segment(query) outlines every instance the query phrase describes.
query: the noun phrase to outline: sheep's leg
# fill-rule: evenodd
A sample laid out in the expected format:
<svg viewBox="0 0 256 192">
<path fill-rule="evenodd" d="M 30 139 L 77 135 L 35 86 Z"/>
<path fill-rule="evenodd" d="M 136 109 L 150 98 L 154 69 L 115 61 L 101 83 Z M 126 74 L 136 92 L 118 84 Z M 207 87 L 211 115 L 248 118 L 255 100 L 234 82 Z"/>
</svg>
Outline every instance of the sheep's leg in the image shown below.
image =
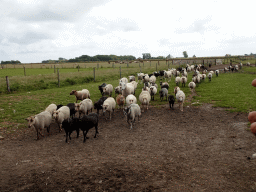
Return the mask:
<svg viewBox="0 0 256 192">
<path fill-rule="evenodd" d="M 47 128 L 48 135 L 49 137 L 50 126 L 50 124 Z"/>
<path fill-rule="evenodd" d="M 66 130 L 66 144 L 68 141 L 68 132 Z"/>
<path fill-rule="evenodd" d="M 69 132 L 69 138 L 71 141 L 71 132 Z"/>
<path fill-rule="evenodd" d="M 180 105 L 181 107 L 181 111 L 183 111 L 183 101 Z"/>
<path fill-rule="evenodd" d="M 111 121 L 111 109 L 109 112 L 109 117 Z"/>
<path fill-rule="evenodd" d="M 37 140 L 39 140 L 39 131 L 37 129 Z"/>
<path fill-rule="evenodd" d="M 96 124 L 95 127 L 95 135 L 94 137 L 95 139 L 98 132 L 98 124 Z"/>
<path fill-rule="evenodd" d="M 83 143 L 84 141 L 85 143 L 86 139 L 88 139 L 86 136 L 89 130 L 86 130 L 86 132 L 83 131 L 84 139 Z"/>
<path fill-rule="evenodd" d="M 76 129 L 77 134 L 77 138 L 79 138 L 79 129 L 80 128 Z"/>
</svg>

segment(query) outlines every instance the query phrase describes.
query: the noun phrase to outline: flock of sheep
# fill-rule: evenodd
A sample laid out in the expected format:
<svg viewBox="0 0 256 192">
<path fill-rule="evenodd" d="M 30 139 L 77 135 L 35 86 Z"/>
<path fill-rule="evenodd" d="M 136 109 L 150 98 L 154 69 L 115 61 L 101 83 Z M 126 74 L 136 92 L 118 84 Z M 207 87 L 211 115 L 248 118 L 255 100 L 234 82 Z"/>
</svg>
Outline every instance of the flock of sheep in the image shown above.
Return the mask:
<svg viewBox="0 0 256 192">
<path fill-rule="evenodd" d="M 194 71 L 192 81 L 187 84 L 193 93 L 195 88 L 200 82 L 208 77 L 209 81 L 211 81 L 213 74 L 219 75 L 219 70 L 211 71 L 207 74 L 207 68 L 200 64 L 195 66 L 187 64 L 186 68 L 174 68 L 157 72 L 150 74 L 138 73 L 138 82 L 135 81 L 135 76 L 124 77 L 119 80 L 119 85 L 115 88 L 110 84 L 103 83 L 99 87 L 102 97 L 96 102 L 94 104 L 90 98 L 90 92 L 86 88 L 80 91 L 72 90 L 70 95 L 75 95 L 76 99 L 76 103 L 70 103 L 65 106 L 61 105 L 51 104 L 42 112 L 36 115 L 27 118 L 29 128 L 34 127 L 37 133 L 37 139 L 39 139 L 39 135 L 43 136 L 41 131 L 46 128 L 49 136 L 49 128 L 53 119 L 58 125 L 60 131 L 64 129 L 66 133 L 66 142 L 68 142 L 68 137 L 71 141 L 70 135 L 73 131 L 77 131 L 77 137 L 79 137 L 79 130 L 82 130 L 85 142 L 87 137 L 86 136 L 88 132 L 91 128 L 95 127 L 95 138 L 98 132 L 99 110 L 102 110 L 104 116 L 107 111 L 109 114 L 110 121 L 117 104 L 123 111 L 128 123 L 132 128 L 135 122 L 136 116 L 139 120 L 141 113 L 148 109 L 150 101 L 153 100 L 157 92 L 158 86 L 156 82 L 157 77 L 167 79 L 167 82 L 160 82 L 160 89 L 159 94 L 161 101 L 165 98 L 168 99 L 170 108 L 173 109 L 176 98 L 179 105 L 179 109 L 183 112 L 183 104 L 185 100 L 185 94 L 178 86 L 181 84 L 185 88 L 188 78 L 188 72 Z M 175 79 L 176 86 L 174 89 L 174 95 L 168 95 L 169 84 L 168 83 L 173 76 Z M 135 93 L 138 83 L 143 83 L 144 85 L 138 99 L 141 104 L 141 108 L 137 103 L 137 98 L 135 97 Z M 224 68 L 224 72 L 229 71 L 238 70 L 238 68 L 242 68 L 242 62 L 239 65 L 231 66 Z M 112 96 L 113 92 L 118 95 L 115 100 Z M 97 113 L 92 113 L 93 108 L 97 109 Z M 75 113 L 79 113 L 79 117 L 76 117 Z M 77 103 L 78 99 L 82 102 Z"/>
</svg>

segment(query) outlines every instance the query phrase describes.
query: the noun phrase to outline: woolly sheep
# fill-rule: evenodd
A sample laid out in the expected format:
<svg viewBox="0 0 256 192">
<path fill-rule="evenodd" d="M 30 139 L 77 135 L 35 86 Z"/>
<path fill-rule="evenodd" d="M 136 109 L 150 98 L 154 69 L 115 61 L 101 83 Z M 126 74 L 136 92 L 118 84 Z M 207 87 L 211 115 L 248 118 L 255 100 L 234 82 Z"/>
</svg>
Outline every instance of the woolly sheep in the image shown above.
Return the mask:
<svg viewBox="0 0 256 192">
<path fill-rule="evenodd" d="M 248 63 L 245 65 L 250 66 L 250 62 L 246 62 Z"/>
<path fill-rule="evenodd" d="M 154 87 L 158 88 L 158 85 L 156 83 L 152 83 L 151 86 L 156 86 Z"/>
<path fill-rule="evenodd" d="M 115 105 L 116 107 L 116 102 L 113 97 L 109 97 L 104 101 L 103 106 L 103 113 L 105 114 L 106 111 L 110 112 L 109 113 L 109 118 L 111 121 L 111 115 L 112 111 L 114 114 Z"/>
<path fill-rule="evenodd" d="M 65 106 L 64 106 L 60 108 L 56 111 L 54 111 L 53 116 L 53 117 L 58 125 L 59 129 L 59 133 L 62 129 L 62 123 L 64 120 L 69 118 L 70 116 L 70 111 L 69 107 Z"/>
<path fill-rule="evenodd" d="M 121 83 L 122 94 L 125 98 L 126 97 L 130 94 L 134 94 L 134 85 L 131 83 Z"/>
<path fill-rule="evenodd" d="M 133 84 L 134 88 L 134 93 L 135 95 L 135 91 L 137 88 L 138 83 L 136 81 L 132 81 L 131 84 Z"/>
<path fill-rule="evenodd" d="M 166 82 L 162 83 L 161 81 L 160 84 L 161 88 L 166 88 L 168 91 L 169 87 L 169 84 Z"/>
<path fill-rule="evenodd" d="M 164 77 L 169 79 L 168 82 L 171 80 L 172 75 L 172 71 L 165 71 L 164 73 Z"/>
<path fill-rule="evenodd" d="M 206 78 L 206 74 L 202 74 L 202 80 L 205 80 Z"/>
<path fill-rule="evenodd" d="M 210 82 L 212 78 L 212 73 L 208 73 L 208 78 Z"/>
<path fill-rule="evenodd" d="M 31 116 L 26 119 L 28 122 L 28 128 L 34 127 L 37 133 L 37 141 L 39 138 L 39 133 L 41 136 L 45 136 L 41 133 L 44 128 L 47 128 L 48 136 L 49 134 L 49 129 L 52 121 L 52 117 L 51 113 L 47 111 L 44 111 L 34 116 Z"/>
<path fill-rule="evenodd" d="M 71 95 L 75 95 L 76 97 L 76 104 L 78 100 L 82 100 L 81 101 L 87 98 L 91 99 L 90 98 L 90 94 L 88 90 L 86 89 L 84 89 L 80 91 L 72 90 L 70 94 Z"/>
<path fill-rule="evenodd" d="M 103 86 L 103 93 L 104 97 L 105 95 L 109 95 L 111 97 L 113 90 L 113 86 L 111 84 L 107 84 L 104 88 Z"/>
<path fill-rule="evenodd" d="M 141 102 L 143 109 L 144 112 L 144 108 L 147 107 L 147 111 L 148 109 L 149 103 L 151 99 L 150 93 L 147 91 L 142 91 L 139 96 L 139 101 Z"/>
<path fill-rule="evenodd" d="M 124 108 L 125 101 L 125 97 L 123 95 L 119 94 L 116 98 L 116 103 L 118 104 L 119 108 Z"/>
<path fill-rule="evenodd" d="M 80 120 L 80 124 L 79 127 L 83 133 L 84 138 L 83 142 L 85 143 L 85 142 L 88 137 L 86 137 L 86 136 L 88 132 L 91 128 L 95 127 L 95 134 L 94 138 L 96 138 L 97 133 L 99 133 L 98 130 L 98 126 L 99 118 L 98 114 L 94 113 L 92 113 L 88 115 L 84 115 Z"/>
<path fill-rule="evenodd" d="M 93 103 L 91 99 L 85 99 L 79 103 L 75 103 L 75 109 L 78 113 L 79 111 L 79 116 L 80 118 L 81 114 L 85 115 L 85 114 L 89 115 L 88 114 L 91 109 L 91 113 L 93 108 Z"/>
<path fill-rule="evenodd" d="M 168 98 L 169 103 L 169 107 L 173 109 L 175 101 L 175 97 L 172 95 L 171 94 Z"/>
<path fill-rule="evenodd" d="M 178 100 L 180 110 L 183 111 L 183 104 L 185 100 L 185 95 L 183 91 L 181 90 L 177 92 L 176 96 L 177 102 Z"/>
<path fill-rule="evenodd" d="M 241 62 L 239 65 L 240 70 L 242 68 L 243 64 Z"/>
<path fill-rule="evenodd" d="M 138 117 L 138 122 L 139 120 L 140 115 L 141 117 L 141 110 L 138 104 L 132 104 L 129 106 L 125 107 L 124 112 L 124 114 L 127 118 L 127 123 L 131 126 L 131 130 L 133 126 L 134 125 L 136 116 Z M 130 122 L 131 120 L 131 124 Z"/>
<path fill-rule="evenodd" d="M 151 86 L 149 90 L 149 92 L 151 96 L 151 100 L 154 100 L 154 94 L 155 96 L 157 92 L 157 88 L 155 86 Z"/>
<path fill-rule="evenodd" d="M 135 81 L 135 76 L 128 76 L 129 80 L 129 82 Z"/>
<path fill-rule="evenodd" d="M 51 104 L 44 110 L 47 111 L 52 115 L 54 111 L 58 110 L 57 109 L 57 108 L 56 104 Z"/>
<path fill-rule="evenodd" d="M 191 92 L 194 92 L 195 90 L 196 84 L 194 82 L 190 82 L 188 85 L 189 89 L 190 87 Z"/>
<path fill-rule="evenodd" d="M 76 131 L 77 133 L 77 139 L 79 136 L 79 118 L 75 117 L 73 119 L 69 118 L 64 120 L 62 123 L 62 127 L 64 130 L 66 134 L 66 143 L 68 143 L 68 136 L 71 141 L 71 136 L 70 136 L 73 131 Z"/>
<path fill-rule="evenodd" d="M 103 96 L 103 87 L 104 87 L 108 84 L 105 83 L 103 83 L 99 86 L 98 87 L 100 91 L 102 96 Z"/>
<path fill-rule="evenodd" d="M 138 78 L 138 83 L 140 79 L 141 81 L 141 83 L 144 75 L 144 73 L 139 73 L 137 74 Z"/>
<path fill-rule="evenodd" d="M 149 79 L 149 81 L 151 84 L 156 82 L 156 78 L 153 74 Z"/>
<path fill-rule="evenodd" d="M 180 92 L 180 89 L 177 85 L 174 89 L 174 94 L 176 95 L 179 90 Z"/>
<path fill-rule="evenodd" d="M 137 102 L 137 100 L 135 96 L 131 94 L 127 96 L 126 99 L 126 105 L 129 106 L 131 104 L 136 104 Z"/>
<path fill-rule="evenodd" d="M 142 82 L 145 83 L 145 82 L 149 82 L 149 77 L 146 73 L 145 76 L 143 76 Z"/>
<path fill-rule="evenodd" d="M 182 87 L 183 85 L 185 88 L 185 84 L 187 83 L 187 77 L 183 76 L 181 78 Z"/>
<path fill-rule="evenodd" d="M 167 101 L 168 91 L 166 88 L 162 88 L 159 92 L 161 102 L 165 96 L 166 97 L 166 101 Z"/>
<path fill-rule="evenodd" d="M 218 78 L 219 72 L 219 70 L 215 70 L 215 73 Z"/>
<path fill-rule="evenodd" d="M 119 86 L 121 86 L 121 83 L 128 83 L 128 79 L 125 77 L 124 77 L 120 79 L 119 82 Z"/>
<path fill-rule="evenodd" d="M 117 94 L 121 94 L 122 93 L 121 86 L 117 86 L 116 88 L 115 86 L 115 96 Z"/>
<path fill-rule="evenodd" d="M 180 85 L 181 79 L 178 75 L 175 79 L 175 82 L 178 87 L 179 83 Z"/>
<path fill-rule="evenodd" d="M 102 106 L 104 102 L 108 97 L 101 97 L 98 101 L 94 103 L 94 109 L 97 109 L 97 114 L 99 114 L 99 111 L 101 108 L 103 113 L 103 107 Z"/>
</svg>

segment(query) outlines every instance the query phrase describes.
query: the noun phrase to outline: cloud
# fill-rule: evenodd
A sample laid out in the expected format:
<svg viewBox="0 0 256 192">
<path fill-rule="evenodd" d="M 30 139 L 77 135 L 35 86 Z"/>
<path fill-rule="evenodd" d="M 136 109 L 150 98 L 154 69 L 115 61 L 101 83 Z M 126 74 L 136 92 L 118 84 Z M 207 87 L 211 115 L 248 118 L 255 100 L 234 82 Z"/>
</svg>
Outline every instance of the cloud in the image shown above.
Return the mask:
<svg viewBox="0 0 256 192">
<path fill-rule="evenodd" d="M 42 40 L 45 39 L 50 39 L 51 37 L 46 34 L 42 33 L 30 32 L 26 32 L 28 33 L 23 34 L 19 37 L 13 37 L 13 36 L 8 39 L 9 42 L 12 43 L 20 44 L 25 45 L 31 44 Z"/>
</svg>

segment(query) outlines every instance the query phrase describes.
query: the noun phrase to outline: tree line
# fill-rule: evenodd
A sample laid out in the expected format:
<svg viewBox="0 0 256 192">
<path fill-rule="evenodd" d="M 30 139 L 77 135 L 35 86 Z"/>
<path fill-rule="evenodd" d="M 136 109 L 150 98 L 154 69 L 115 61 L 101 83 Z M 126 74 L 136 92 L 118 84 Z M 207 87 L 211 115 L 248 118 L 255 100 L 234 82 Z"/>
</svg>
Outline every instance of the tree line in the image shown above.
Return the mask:
<svg viewBox="0 0 256 192">
<path fill-rule="evenodd" d="M 16 61 L 12 60 L 10 61 L 1 61 L 1 64 L 20 64 L 21 62 L 17 60 Z"/>
</svg>

